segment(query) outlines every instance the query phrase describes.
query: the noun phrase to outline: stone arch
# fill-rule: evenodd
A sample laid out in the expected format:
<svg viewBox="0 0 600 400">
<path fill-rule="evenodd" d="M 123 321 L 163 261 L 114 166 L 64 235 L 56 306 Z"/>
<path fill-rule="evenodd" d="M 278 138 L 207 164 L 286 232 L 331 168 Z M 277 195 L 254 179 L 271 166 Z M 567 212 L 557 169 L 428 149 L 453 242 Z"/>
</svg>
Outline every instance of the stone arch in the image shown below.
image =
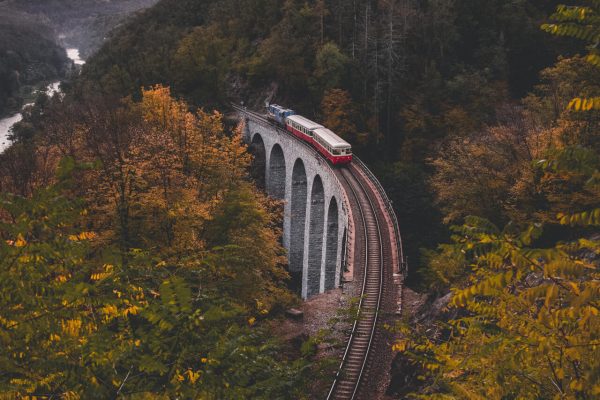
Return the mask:
<svg viewBox="0 0 600 400">
<path fill-rule="evenodd" d="M 291 287 L 295 290 L 300 291 L 302 287 L 302 273 L 303 269 L 305 232 L 307 196 L 307 177 L 305 167 L 302 160 L 299 157 L 295 162 L 292 171 L 290 219 L 291 217 L 290 230 L 289 261 L 289 270 L 291 277 Z"/>
<path fill-rule="evenodd" d="M 266 152 L 265 145 L 261 134 L 255 133 L 252 138 L 251 142 L 248 148 L 249 153 L 253 155 L 253 159 L 250 168 L 250 174 L 259 189 L 265 190 L 265 186 L 266 180 L 265 181 L 266 167 Z"/>
<path fill-rule="evenodd" d="M 325 250 L 326 254 L 325 259 L 325 290 L 333 289 L 336 285 L 335 279 L 338 244 L 338 208 L 336 198 L 332 197 L 328 208 L 327 219 L 326 246 Z"/>
<path fill-rule="evenodd" d="M 322 256 L 323 235 L 324 225 L 324 190 L 322 180 L 320 176 L 316 175 L 313 181 L 311 192 L 311 197 L 309 235 L 307 281 L 307 297 L 320 293 L 320 284 Z"/>
<path fill-rule="evenodd" d="M 267 187 L 268 193 L 273 197 L 279 199 L 285 199 L 286 171 L 286 167 L 284 154 L 280 144 L 276 144 L 272 147 L 269 159 L 269 169 Z"/>
</svg>

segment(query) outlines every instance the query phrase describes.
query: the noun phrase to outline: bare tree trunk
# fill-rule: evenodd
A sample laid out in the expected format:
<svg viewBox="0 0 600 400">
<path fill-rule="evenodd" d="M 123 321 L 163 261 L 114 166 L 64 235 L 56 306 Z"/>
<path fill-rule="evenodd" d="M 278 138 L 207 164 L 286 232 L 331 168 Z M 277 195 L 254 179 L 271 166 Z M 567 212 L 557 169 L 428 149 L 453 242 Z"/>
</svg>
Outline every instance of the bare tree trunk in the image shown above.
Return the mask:
<svg viewBox="0 0 600 400">
<path fill-rule="evenodd" d="M 380 121 L 379 110 L 379 92 L 380 88 L 379 71 L 379 44 L 376 40 L 375 47 L 375 55 L 374 59 L 375 65 L 375 74 L 374 97 L 374 107 L 375 119 L 376 123 L 375 125 L 376 133 L 375 131 L 376 137 L 376 143 L 379 143 L 379 125 Z"/>
<path fill-rule="evenodd" d="M 367 3 L 365 7 L 365 11 L 364 34 L 364 52 L 363 52 L 365 59 L 365 63 L 367 67 L 369 62 L 368 57 L 368 45 L 369 39 L 368 41 L 369 27 L 369 17 L 370 5 Z M 364 98 L 366 99 L 368 95 L 368 74 L 365 74 L 364 83 Z"/>
<path fill-rule="evenodd" d="M 353 0 L 353 20 L 352 41 L 352 58 L 354 61 L 355 57 L 355 45 L 356 39 L 357 19 L 356 0 Z"/>
<path fill-rule="evenodd" d="M 388 35 L 389 35 L 387 47 L 387 81 L 386 118 L 385 136 L 384 136 L 386 147 L 389 145 L 389 138 L 391 127 L 391 112 L 392 94 L 393 76 L 394 42 L 394 4 L 392 1 L 389 13 L 390 15 L 388 27 Z"/>
</svg>

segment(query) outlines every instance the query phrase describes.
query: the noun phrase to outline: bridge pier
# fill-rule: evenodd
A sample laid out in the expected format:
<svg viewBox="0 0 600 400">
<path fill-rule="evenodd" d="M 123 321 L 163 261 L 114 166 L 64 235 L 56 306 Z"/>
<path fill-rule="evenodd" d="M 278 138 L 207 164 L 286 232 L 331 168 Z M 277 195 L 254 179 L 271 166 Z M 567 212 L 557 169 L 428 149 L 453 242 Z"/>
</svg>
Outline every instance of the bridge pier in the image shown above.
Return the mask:
<svg viewBox="0 0 600 400">
<path fill-rule="evenodd" d="M 319 175 L 316 175 L 313 180 L 311 194 L 310 208 L 308 216 L 309 221 L 307 234 L 304 236 L 309 238 L 305 243 L 305 248 L 304 253 L 309 255 L 305 259 L 305 267 L 303 275 L 306 282 L 303 286 L 303 290 L 306 289 L 306 293 L 303 292 L 303 297 L 307 298 L 322 292 L 321 283 L 321 278 L 323 267 L 323 254 L 324 230 L 324 190 L 322 181 Z"/>
</svg>

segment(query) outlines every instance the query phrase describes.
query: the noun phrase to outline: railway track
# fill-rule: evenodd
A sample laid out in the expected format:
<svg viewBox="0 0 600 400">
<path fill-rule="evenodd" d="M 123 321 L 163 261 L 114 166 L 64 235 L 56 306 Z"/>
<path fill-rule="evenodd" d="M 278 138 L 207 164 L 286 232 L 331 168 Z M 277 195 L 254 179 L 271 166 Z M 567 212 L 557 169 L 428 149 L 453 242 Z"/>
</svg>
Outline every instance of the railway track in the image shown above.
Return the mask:
<svg viewBox="0 0 600 400">
<path fill-rule="evenodd" d="M 358 309 L 346 347 L 344 354 L 333 382 L 327 395 L 327 400 L 354 400 L 365 397 L 366 393 L 361 395 L 361 390 L 366 385 L 367 377 L 376 357 L 375 347 L 377 328 L 384 297 L 386 262 L 393 264 L 390 244 L 385 245 L 383 238 L 392 235 L 397 239 L 398 261 L 403 259 L 400 236 L 393 210 L 379 209 L 374 190 L 383 191 L 376 179 L 357 158 L 358 162 L 334 169 L 335 174 L 345 190 L 355 215 L 355 243 L 357 247 L 355 250 L 359 257 L 355 257 L 355 268 L 362 273 L 362 284 Z M 234 109 L 287 134 L 287 132 L 274 125 L 260 114 L 234 105 Z M 394 231 L 388 231 L 383 226 L 387 223 L 381 220 L 385 212 L 391 213 L 394 223 Z M 364 181 L 371 180 L 371 187 Z M 384 192 L 379 195 L 385 196 Z"/>
<path fill-rule="evenodd" d="M 357 398 L 361 385 L 366 374 L 369 359 L 375 335 L 383 295 L 384 249 L 381 230 L 376 208 L 366 188 L 357 173 L 354 166 L 349 166 L 338 170 L 356 203 L 362 227 L 362 261 L 363 279 L 360 300 L 356 318 L 349 337 L 344 355 L 333 383 L 327 396 L 327 400 L 352 400 Z"/>
</svg>

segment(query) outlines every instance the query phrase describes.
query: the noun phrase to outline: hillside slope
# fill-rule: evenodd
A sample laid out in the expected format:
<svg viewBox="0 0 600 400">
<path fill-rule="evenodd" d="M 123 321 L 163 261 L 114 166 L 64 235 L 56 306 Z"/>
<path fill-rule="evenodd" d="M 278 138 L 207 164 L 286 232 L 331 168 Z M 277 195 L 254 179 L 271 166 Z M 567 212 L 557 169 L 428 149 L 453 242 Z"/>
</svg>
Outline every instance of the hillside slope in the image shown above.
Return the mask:
<svg viewBox="0 0 600 400">
<path fill-rule="evenodd" d="M 24 85 L 33 85 L 39 82 L 63 77 L 68 68 L 69 62 L 64 49 L 56 41 L 53 31 L 44 20 L 27 14 L 15 12 L 0 5 L 0 115 L 18 109 L 22 103 L 21 90 Z"/>
<path fill-rule="evenodd" d="M 120 96 L 139 95 L 139 88 L 161 83 L 169 85 L 175 93 L 197 106 L 224 108 L 231 100 L 259 108 L 268 100 L 292 107 L 299 112 L 322 122 L 353 143 L 356 152 L 379 171 L 384 184 L 391 186 L 408 241 L 415 244 L 408 249 L 411 260 L 420 260 L 419 248 L 432 246 L 445 232 L 427 180 L 432 171 L 427 162 L 438 150 L 441 142 L 449 136 L 466 137 L 499 120 L 496 111 L 501 105 L 517 101 L 537 84 L 539 71 L 553 64 L 559 51 L 567 55 L 580 50 L 577 46 L 552 40 L 538 28 L 559 1 L 509 0 L 412 0 L 375 2 L 368 0 L 312 1 L 286 0 L 163 0 L 124 24 L 86 65 L 78 88 Z"/>
<path fill-rule="evenodd" d="M 155 4 L 158 0 L 20 0 L 18 1 L 9 1 L 8 5 L 13 9 L 45 17 L 56 30 L 65 46 L 78 48 L 83 56 L 87 57 L 100 47 L 109 36 L 111 31 L 120 24 L 132 13 Z"/>
</svg>

